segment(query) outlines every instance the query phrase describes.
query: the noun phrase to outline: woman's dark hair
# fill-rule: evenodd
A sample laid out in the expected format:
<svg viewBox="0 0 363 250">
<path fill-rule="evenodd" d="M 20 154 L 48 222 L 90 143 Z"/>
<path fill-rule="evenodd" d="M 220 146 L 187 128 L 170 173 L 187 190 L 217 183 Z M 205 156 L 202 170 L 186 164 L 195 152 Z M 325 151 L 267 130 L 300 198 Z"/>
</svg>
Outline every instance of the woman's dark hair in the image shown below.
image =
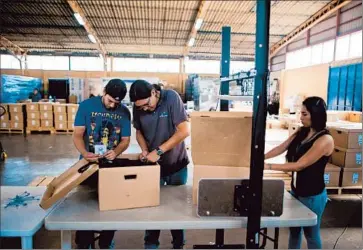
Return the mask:
<svg viewBox="0 0 363 250">
<path fill-rule="evenodd" d="M 311 118 L 311 128 L 312 128 L 317 132 L 318 132 L 326 128 L 327 116 L 326 108 L 326 104 L 324 100 L 323 99 L 319 97 L 313 96 L 314 97 L 309 97 L 303 101 L 303 105 L 304 105 L 310 114 Z"/>
<path fill-rule="evenodd" d="M 144 80 L 136 80 L 136 81 L 132 83 L 129 93 L 131 102 L 135 102 L 139 100 L 145 99 L 151 96 L 151 93 L 153 89 L 154 89 L 160 92 L 161 88 L 160 86 L 156 84 L 152 84 Z"/>
</svg>

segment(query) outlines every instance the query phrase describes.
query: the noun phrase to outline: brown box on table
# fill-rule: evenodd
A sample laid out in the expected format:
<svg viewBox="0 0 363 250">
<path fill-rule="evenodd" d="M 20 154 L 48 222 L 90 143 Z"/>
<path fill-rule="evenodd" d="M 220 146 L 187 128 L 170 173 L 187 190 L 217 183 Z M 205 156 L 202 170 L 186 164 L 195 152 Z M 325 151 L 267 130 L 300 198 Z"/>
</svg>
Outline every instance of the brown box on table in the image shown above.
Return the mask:
<svg viewBox="0 0 363 250">
<path fill-rule="evenodd" d="M 46 119 L 48 120 L 43 119 L 42 121 L 41 119 L 41 127 L 44 128 L 52 128 L 53 126 L 53 120 L 51 119 Z"/>
<path fill-rule="evenodd" d="M 17 104 L 9 104 L 9 113 L 21 113 L 23 112 L 23 108 L 24 104 L 19 103 Z"/>
<path fill-rule="evenodd" d="M 53 105 L 54 113 L 66 113 L 67 111 L 66 104 L 55 104 Z"/>
<path fill-rule="evenodd" d="M 99 208 L 101 211 L 123 209 L 158 206 L 160 203 L 160 165 L 129 166 L 101 168 L 96 164 L 88 164 L 87 160 L 82 159 L 75 164 L 58 177 L 53 180 L 48 186 L 39 205 L 44 209 L 50 208 L 56 202 L 65 196 L 74 188 L 98 171 L 98 194 Z M 133 160 L 138 160 L 138 154 L 125 154 L 118 158 Z"/>
<path fill-rule="evenodd" d="M 58 122 L 66 122 L 68 120 L 67 113 L 54 113 L 54 120 Z"/>
<path fill-rule="evenodd" d="M 29 112 L 38 112 L 39 110 L 39 104 L 37 103 L 28 103 L 24 104 L 26 105 L 26 111 Z"/>
<path fill-rule="evenodd" d="M 40 119 L 47 120 L 53 120 L 53 112 L 51 111 L 41 111 L 40 114 Z"/>
</svg>

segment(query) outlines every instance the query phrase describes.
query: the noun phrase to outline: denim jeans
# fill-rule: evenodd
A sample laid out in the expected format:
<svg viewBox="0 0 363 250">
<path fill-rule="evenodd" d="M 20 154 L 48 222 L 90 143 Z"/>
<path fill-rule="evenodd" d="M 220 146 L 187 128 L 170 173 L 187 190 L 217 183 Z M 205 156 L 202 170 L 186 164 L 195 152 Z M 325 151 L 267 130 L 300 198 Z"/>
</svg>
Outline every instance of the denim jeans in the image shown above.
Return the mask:
<svg viewBox="0 0 363 250">
<path fill-rule="evenodd" d="M 76 242 L 77 248 L 78 249 L 91 249 L 91 246 L 94 246 L 95 237 L 94 233 L 96 232 L 94 231 L 76 231 L 75 244 Z M 113 249 L 114 247 L 113 236 L 114 238 L 115 231 L 101 231 L 100 234 L 98 242 L 99 244 L 100 249 Z"/>
<path fill-rule="evenodd" d="M 317 215 L 317 223 L 315 226 L 303 227 L 296 227 L 290 228 L 289 242 L 288 247 L 290 249 L 300 249 L 302 240 L 302 230 L 304 230 L 304 234 L 307 241 L 308 249 L 322 249 L 322 245 L 320 233 L 320 226 L 322 215 L 324 211 L 328 198 L 326 189 L 318 195 L 306 197 L 301 197 L 297 196 L 292 190 L 291 194 Z"/>
<path fill-rule="evenodd" d="M 163 177 L 161 178 L 160 183 L 161 186 L 166 185 L 174 185 L 176 186 L 181 185 L 185 185 L 187 181 L 188 174 L 188 170 L 186 166 L 178 172 L 173 174 L 169 176 Z M 145 249 L 156 249 L 158 248 L 160 243 L 159 242 L 160 230 L 146 230 L 144 240 L 144 245 Z M 182 230 L 171 230 L 172 238 L 173 249 L 182 249 L 185 243 L 184 231 Z"/>
</svg>

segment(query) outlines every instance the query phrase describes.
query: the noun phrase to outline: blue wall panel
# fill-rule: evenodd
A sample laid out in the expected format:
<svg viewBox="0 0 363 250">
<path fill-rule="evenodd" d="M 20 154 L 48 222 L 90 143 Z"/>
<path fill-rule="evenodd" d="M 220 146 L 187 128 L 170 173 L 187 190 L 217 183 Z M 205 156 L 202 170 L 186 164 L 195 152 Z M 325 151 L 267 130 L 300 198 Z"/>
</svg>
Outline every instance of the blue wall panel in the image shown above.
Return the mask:
<svg viewBox="0 0 363 250">
<path fill-rule="evenodd" d="M 330 74 L 329 78 L 328 100 L 328 109 L 332 110 L 336 110 L 337 109 L 338 99 L 339 80 L 340 76 L 340 68 L 330 68 L 329 74 Z"/>
<path fill-rule="evenodd" d="M 354 95 L 354 110 L 357 111 L 362 111 L 362 64 L 357 64 L 356 67 L 356 77 Z"/>
</svg>

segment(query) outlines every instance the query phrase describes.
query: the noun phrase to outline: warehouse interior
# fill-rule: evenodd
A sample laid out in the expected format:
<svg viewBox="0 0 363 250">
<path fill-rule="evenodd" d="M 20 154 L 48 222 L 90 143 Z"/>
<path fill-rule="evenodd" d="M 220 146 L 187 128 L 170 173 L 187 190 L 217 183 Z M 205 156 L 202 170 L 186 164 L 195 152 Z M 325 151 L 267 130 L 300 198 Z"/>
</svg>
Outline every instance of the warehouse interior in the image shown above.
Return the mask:
<svg viewBox="0 0 363 250">
<path fill-rule="evenodd" d="M 72 238 L 70 248 L 76 248 L 74 228 L 53 229 L 50 222 L 59 215 L 57 207 L 52 207 L 39 223 L 39 228 L 30 235 L 24 235 L 22 230 L 5 230 L 11 220 L 14 227 L 26 223 L 5 214 L 20 215 L 22 206 L 45 211 L 39 205 L 45 190 L 53 185 L 59 176 L 77 163 L 80 155 L 73 142 L 74 123 L 79 104 L 95 96 L 102 96 L 106 84 L 112 79 L 120 79 L 125 82 L 128 90 L 134 81 L 143 79 L 164 89 L 177 91 L 190 120 L 191 134 L 185 140 L 185 146 L 190 160 L 186 185 L 190 192 L 185 199 L 193 211 L 197 209 L 195 196 L 200 178 L 240 178 L 244 168 L 233 163 L 231 159 L 219 160 L 217 156 L 206 160 L 198 154 L 209 144 L 216 156 L 228 150 L 246 161 L 250 160 L 252 128 L 235 126 L 233 119 L 237 117 L 244 126 L 247 112 L 251 118 L 254 111 L 254 73 L 257 67 L 256 27 L 259 1 L 133 1 L 111 0 L 15 0 L 2 2 L 0 20 L 0 67 L 1 73 L 0 96 L 0 165 L 1 195 L 2 214 L 0 241 L 0 249 L 59 249 L 67 246 L 62 243 L 66 237 Z M 334 140 L 335 148 L 325 170 L 324 179 L 328 195 L 328 201 L 321 222 L 322 246 L 327 249 L 362 249 L 362 2 L 351 0 L 325 0 L 321 1 L 267 1 L 270 5 L 269 33 L 266 45 L 268 50 L 267 111 L 264 147 L 266 152 L 281 144 L 302 126 L 300 119 L 302 102 L 308 97 L 319 96 L 327 103 L 327 127 Z M 132 230 L 117 230 L 114 239 L 115 249 L 144 249 L 144 230 L 131 226 Z M 189 249 L 198 244 L 215 244 L 219 227 L 199 228 L 185 230 L 185 248 Z M 38 187 L 42 192 L 35 200 L 8 208 L 3 205 L 16 195 L 6 191 L 8 187 L 21 187 L 22 192 Z M 247 228 L 225 227 L 225 244 L 245 244 Z M 264 179 L 283 180 L 285 192 L 291 190 L 292 172 L 264 170 Z M 289 227 L 280 225 L 277 248 L 288 249 Z M 142 151 L 136 139 L 136 130 L 132 127 L 130 144 L 125 153 L 138 155 Z M 160 249 L 172 248 L 170 230 L 161 229 Z M 224 113 L 216 116 L 216 120 L 223 118 L 223 126 L 213 120 L 202 127 L 199 118 L 212 113 Z M 76 184 L 62 196 L 69 201 L 77 191 Z M 267 162 L 281 164 L 286 162 L 285 153 Z M 133 106 L 128 92 L 122 103 L 132 112 Z M 41 98 L 34 103 L 31 97 L 34 89 L 38 89 Z M 275 242 L 267 241 L 265 248 L 276 248 Z M 135 208 L 146 215 L 149 208 Z M 229 95 L 229 99 L 223 103 L 221 94 Z M 130 209 L 110 211 L 116 213 L 135 209 L 131 205 Z M 303 239 L 301 248 L 308 248 L 307 241 Z M 278 226 L 269 226 L 269 233 L 273 232 Z M 60 201 L 62 209 L 68 204 Z M 62 230 L 72 232 L 68 237 Z M 95 214 L 109 213 L 97 210 Z M 223 93 L 223 86 L 227 86 L 227 92 Z M 204 138 L 205 147 L 199 143 Z"/>
</svg>

